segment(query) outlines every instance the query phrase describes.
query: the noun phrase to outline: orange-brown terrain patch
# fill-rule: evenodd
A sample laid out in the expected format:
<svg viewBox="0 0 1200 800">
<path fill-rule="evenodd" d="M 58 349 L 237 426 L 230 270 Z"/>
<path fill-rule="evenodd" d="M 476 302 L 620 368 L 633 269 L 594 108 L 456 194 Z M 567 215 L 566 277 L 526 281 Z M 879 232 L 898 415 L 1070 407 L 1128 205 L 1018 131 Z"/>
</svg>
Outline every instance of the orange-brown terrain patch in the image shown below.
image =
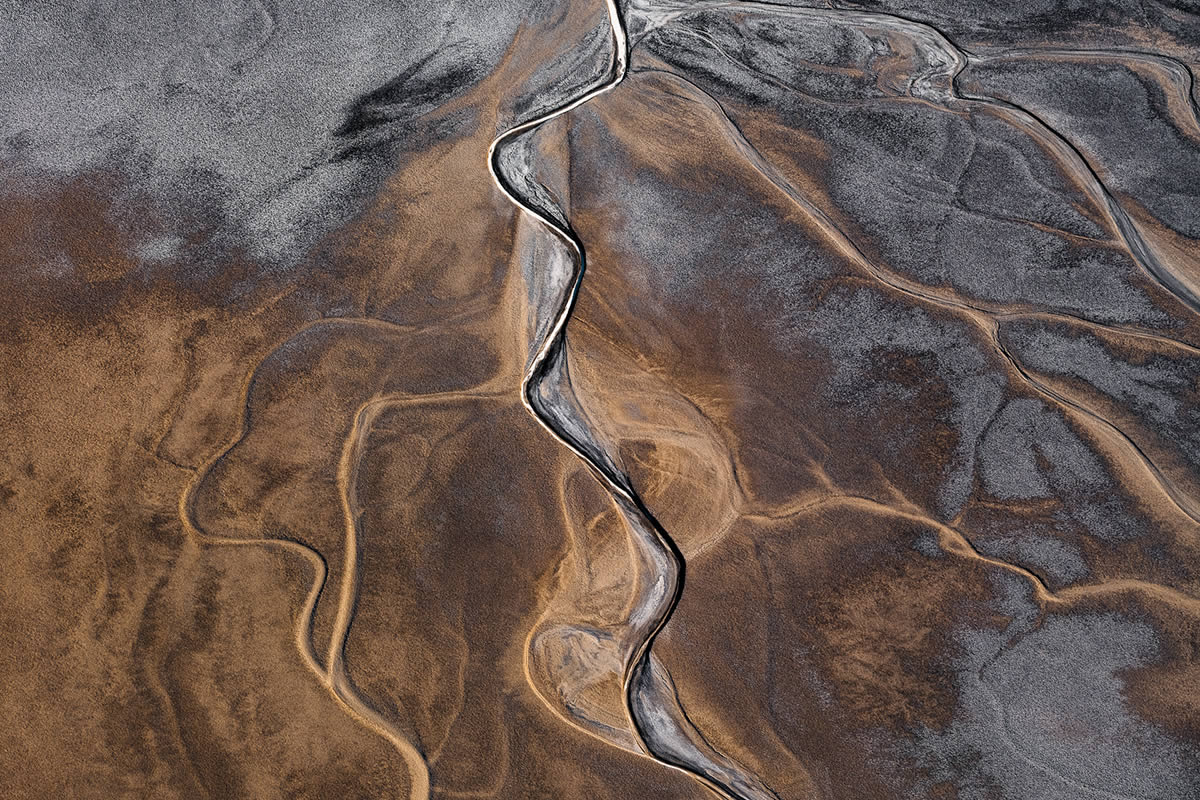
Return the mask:
<svg viewBox="0 0 1200 800">
<path fill-rule="evenodd" d="M 18 798 L 584 798 L 1166 800 L 1200 797 L 1200 313 L 1196 57 L 1200 19 L 1177 3 L 1112 1 L 1103 10 L 969 2 L 951 14 L 938 3 L 583 2 L 443 3 L 414 9 L 355 2 L 11 11 L 0 100 L 1 517 L 6 559 L 0 583 L 0 796 Z"/>
</svg>

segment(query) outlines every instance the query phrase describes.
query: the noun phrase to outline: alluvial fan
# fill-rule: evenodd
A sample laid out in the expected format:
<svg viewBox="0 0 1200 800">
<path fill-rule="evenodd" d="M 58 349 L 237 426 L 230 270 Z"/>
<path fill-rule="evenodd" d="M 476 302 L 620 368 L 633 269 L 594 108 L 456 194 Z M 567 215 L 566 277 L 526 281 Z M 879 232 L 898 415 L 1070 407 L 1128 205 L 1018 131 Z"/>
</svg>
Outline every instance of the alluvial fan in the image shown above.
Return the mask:
<svg viewBox="0 0 1200 800">
<path fill-rule="evenodd" d="M 1200 800 L 1200 93 L 1200 8 L 1175 0 L 993 2 L 648 0 L 202 3 L 4 5 L 0 95 L 0 256 L 4 409 L 0 509 L 8 555 L 1 591 L 4 798 L 723 798 L 727 800 Z"/>
</svg>

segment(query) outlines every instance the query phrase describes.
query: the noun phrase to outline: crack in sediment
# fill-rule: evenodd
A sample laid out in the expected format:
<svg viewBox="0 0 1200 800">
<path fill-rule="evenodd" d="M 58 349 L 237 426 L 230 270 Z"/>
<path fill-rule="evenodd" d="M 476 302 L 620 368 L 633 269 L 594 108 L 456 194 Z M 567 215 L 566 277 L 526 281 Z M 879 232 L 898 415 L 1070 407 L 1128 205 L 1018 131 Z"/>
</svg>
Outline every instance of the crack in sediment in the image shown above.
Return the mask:
<svg viewBox="0 0 1200 800">
<path fill-rule="evenodd" d="M 590 431 L 564 409 L 543 393 L 558 379 L 568 388 L 565 329 L 576 303 L 587 264 L 584 245 L 565 220 L 560 221 L 522 196 L 502 170 L 501 159 L 504 147 L 526 133 L 615 88 L 624 79 L 628 65 L 628 40 L 616 0 L 606 0 L 613 50 L 607 79 L 566 103 L 504 131 L 490 145 L 487 156 L 488 168 L 496 184 L 512 203 L 543 225 L 569 250 L 575 267 L 566 293 L 523 376 L 520 389 L 522 403 L 534 419 L 557 440 L 582 460 L 604 485 L 625 518 L 635 545 L 643 547 L 649 560 L 662 565 L 653 585 L 656 603 L 633 611 L 643 633 L 623 669 L 622 684 L 623 704 L 633 734 L 639 746 L 658 763 L 685 772 L 721 796 L 734 800 L 776 797 L 769 790 L 728 763 L 720 764 L 700 753 L 689 733 L 704 741 L 697 731 L 684 728 L 686 717 L 677 705 L 672 709 L 657 695 L 663 672 L 650 657 L 650 649 L 680 600 L 686 566 L 681 552 L 644 503 L 629 481 L 600 447 L 585 440 Z M 681 735 L 698 758 L 691 760 L 664 752 L 664 744 L 679 746 L 671 737 Z M 671 724 L 679 730 L 665 730 Z"/>
</svg>

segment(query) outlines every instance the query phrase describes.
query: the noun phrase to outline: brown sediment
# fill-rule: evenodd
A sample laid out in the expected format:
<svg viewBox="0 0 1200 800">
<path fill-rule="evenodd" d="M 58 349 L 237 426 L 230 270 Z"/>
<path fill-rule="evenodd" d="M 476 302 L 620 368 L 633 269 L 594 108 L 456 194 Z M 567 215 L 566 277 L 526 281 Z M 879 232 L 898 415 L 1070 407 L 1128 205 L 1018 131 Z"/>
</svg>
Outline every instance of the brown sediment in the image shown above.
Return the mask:
<svg viewBox="0 0 1200 800">
<path fill-rule="evenodd" d="M 1184 12 L 1169 31 L 1049 20 L 1008 28 L 1006 11 L 971 6 L 987 25 L 952 19 L 920 0 L 871 8 L 607 0 L 522 17 L 491 51 L 438 29 L 435 54 L 347 100 L 345 127 L 293 182 L 371 163 L 352 203 L 329 191 L 302 222 L 323 231 L 299 256 L 269 257 L 226 194 L 164 202 L 153 162 L 89 160 L 70 178 L 31 169 L 3 188 L 4 438 L 0 499 L 10 573 L 0 587 L 0 704 L 10 720 L 0 744 L 12 797 L 724 797 L 728 798 L 1187 797 L 1198 784 L 1194 691 L 1200 588 L 1197 280 L 1192 224 L 1170 181 L 1134 174 L 1172 161 L 1187 175 L 1198 129 Z M 1125 69 L 1147 85 L 1147 121 L 1176 133 L 1169 152 L 1125 161 L 1084 124 L 1091 110 L 1054 86 L 1030 100 L 984 68 Z M 196 61 L 245 69 L 289 36 L 273 6 Z M 193 89 L 198 105 L 219 89 L 188 77 L 162 96 L 165 110 Z M 124 121 L 87 135 L 121 142 Z M 14 165 L 33 144 L 12 136 Z"/>
</svg>

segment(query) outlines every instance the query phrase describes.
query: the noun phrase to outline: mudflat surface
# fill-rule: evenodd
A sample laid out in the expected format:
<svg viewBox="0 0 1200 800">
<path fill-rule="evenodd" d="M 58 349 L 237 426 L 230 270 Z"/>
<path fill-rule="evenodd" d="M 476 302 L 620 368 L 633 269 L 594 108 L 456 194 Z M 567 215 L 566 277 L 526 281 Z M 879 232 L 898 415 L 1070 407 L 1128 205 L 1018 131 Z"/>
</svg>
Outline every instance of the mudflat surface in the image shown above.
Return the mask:
<svg viewBox="0 0 1200 800">
<path fill-rule="evenodd" d="M 704 2 L 628 2 L 352 3 L 0 4 L 0 537 L 0 768 L 3 798 L 725 798 L 729 800 L 1187 800 L 1200 797 L 1200 207 L 1200 12 L 1183 2 Z"/>
</svg>

